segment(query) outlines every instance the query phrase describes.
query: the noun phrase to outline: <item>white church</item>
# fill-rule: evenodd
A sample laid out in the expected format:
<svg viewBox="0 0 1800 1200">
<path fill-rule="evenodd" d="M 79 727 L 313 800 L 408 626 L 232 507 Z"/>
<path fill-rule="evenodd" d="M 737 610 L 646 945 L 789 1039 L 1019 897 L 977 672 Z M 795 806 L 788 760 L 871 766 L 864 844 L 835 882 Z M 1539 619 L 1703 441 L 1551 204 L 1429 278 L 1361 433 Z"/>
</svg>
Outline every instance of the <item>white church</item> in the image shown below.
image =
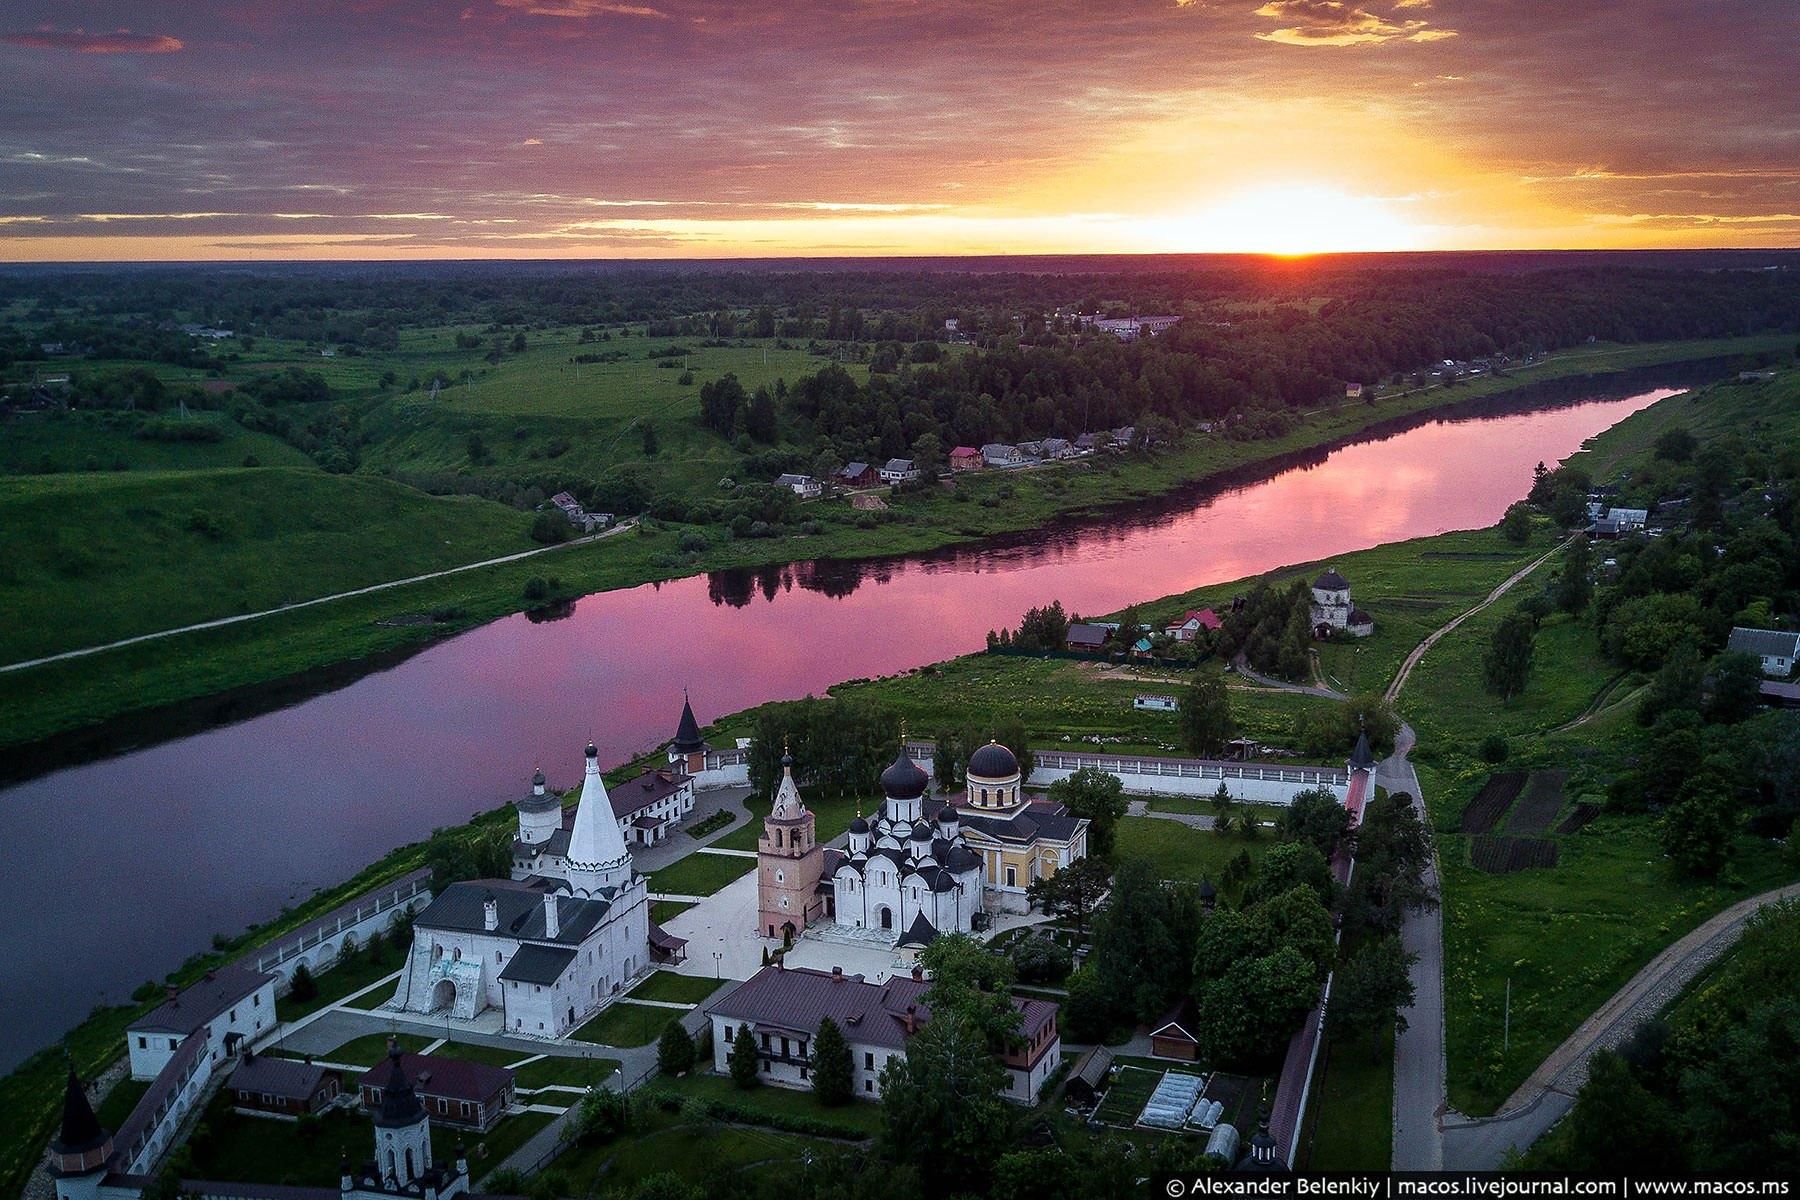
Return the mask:
<svg viewBox="0 0 1800 1200">
<path fill-rule="evenodd" d="M 554 1039 L 569 1033 L 651 968 L 651 930 L 646 879 L 635 872 L 626 841 L 600 773 L 595 745 L 586 747 L 584 784 L 572 824 L 564 829 L 561 800 L 544 789 L 542 772 L 536 774 L 532 793 L 519 803 L 512 878 L 457 882 L 444 889 L 415 917 L 413 943 L 406 969 L 389 1008 L 473 1022 L 490 1009 L 498 1011 L 507 1034 Z"/>
<path fill-rule="evenodd" d="M 880 778 L 884 801 L 872 820 L 859 816 L 850 823 L 848 851 L 827 851 L 825 866 L 832 883 L 834 919 L 841 926 L 898 933 L 900 945 L 923 944 L 939 932 L 970 932 L 982 907 L 983 860 L 965 841 L 956 807 L 945 803 L 932 823 L 925 818 L 924 801 L 931 779 L 903 748 Z"/>
<path fill-rule="evenodd" d="M 1332 567 L 1313 581 L 1310 615 L 1314 636 L 1321 639 L 1329 638 L 1335 633 L 1346 632 L 1355 637 L 1367 637 L 1374 632 L 1374 620 L 1370 614 L 1354 605 L 1348 580 Z"/>
</svg>

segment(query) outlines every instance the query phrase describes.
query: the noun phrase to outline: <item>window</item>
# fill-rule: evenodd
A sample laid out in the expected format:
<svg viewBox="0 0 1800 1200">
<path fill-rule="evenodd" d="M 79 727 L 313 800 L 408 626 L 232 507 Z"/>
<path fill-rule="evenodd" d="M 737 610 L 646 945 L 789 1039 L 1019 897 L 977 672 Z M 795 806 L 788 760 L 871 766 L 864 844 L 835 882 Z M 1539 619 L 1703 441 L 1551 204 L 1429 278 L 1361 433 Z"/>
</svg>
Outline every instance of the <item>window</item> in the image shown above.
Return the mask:
<svg viewBox="0 0 1800 1200">
<path fill-rule="evenodd" d="M 495 957 L 496 964 L 499 964 L 503 962 L 503 952 L 499 950 L 496 950 Z"/>
<path fill-rule="evenodd" d="M 1007 887 L 1016 887 L 1016 867 L 1010 865 L 1005 868 L 1005 881 Z"/>
<path fill-rule="evenodd" d="M 138 1039 L 138 1049 L 147 1049 L 147 1038 L 141 1035 Z"/>
<path fill-rule="evenodd" d="M 228 1015 L 228 1021 L 234 1023 L 236 1020 L 236 1013 L 235 1009 L 230 1009 Z"/>
<path fill-rule="evenodd" d="M 872 1052 L 865 1052 L 865 1070 L 874 1070 L 874 1057 Z"/>
<path fill-rule="evenodd" d="M 260 1007 L 260 994 L 258 994 L 253 996 L 253 1007 Z"/>
<path fill-rule="evenodd" d="M 178 1048 L 178 1040 L 172 1037 L 168 1039 L 169 1043 L 168 1047 L 171 1052 Z"/>
<path fill-rule="evenodd" d="M 865 1080 L 865 1092 L 873 1092 L 873 1080 Z"/>
</svg>

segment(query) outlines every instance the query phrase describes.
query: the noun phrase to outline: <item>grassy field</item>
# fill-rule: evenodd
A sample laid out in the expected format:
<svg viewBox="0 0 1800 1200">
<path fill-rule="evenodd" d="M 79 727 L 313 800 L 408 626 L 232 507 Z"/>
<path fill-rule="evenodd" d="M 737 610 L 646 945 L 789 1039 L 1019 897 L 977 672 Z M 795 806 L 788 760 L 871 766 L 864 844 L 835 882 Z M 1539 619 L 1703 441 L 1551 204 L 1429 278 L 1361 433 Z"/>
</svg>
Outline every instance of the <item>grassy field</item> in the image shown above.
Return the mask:
<svg viewBox="0 0 1800 1200">
<path fill-rule="evenodd" d="M 325 1007 L 398 972 L 404 964 L 404 956 L 396 950 L 390 950 L 379 964 L 371 963 L 364 953 L 315 974 L 316 994 L 308 1000 L 296 1000 L 290 994 L 277 998 L 277 1015 L 281 1021 L 293 1021 Z M 391 996 L 392 989 L 374 992 L 364 1003 L 378 1002 Z"/>
<path fill-rule="evenodd" d="M 1491 1112 L 1562 1040 L 1660 950 L 1725 906 L 1795 877 L 1773 843 L 1745 835 L 1738 839 L 1733 867 L 1719 883 L 1679 875 L 1665 859 L 1651 815 L 1607 814 L 1573 834 L 1550 833 L 1560 855 L 1556 865 L 1501 876 L 1478 871 L 1470 861 L 1470 839 L 1459 832 L 1461 814 L 1493 770 L 1473 753 L 1486 734 L 1504 734 L 1513 750 L 1505 768 L 1568 771 L 1565 806 L 1597 799 L 1641 738 L 1629 698 L 1641 682 L 1604 660 L 1591 625 L 1555 616 L 1538 633 L 1532 677 L 1523 695 L 1504 704 L 1481 688 L 1481 659 L 1493 629 L 1541 580 L 1534 578 L 1437 645 L 1419 664 L 1399 704 L 1420 735 L 1415 759 L 1436 832 L 1444 897 L 1446 1033 L 1451 1105 L 1474 1116 Z M 1800 424 L 1800 416 L 1781 388 L 1725 384 L 1665 400 L 1602 434 L 1578 461 L 1605 479 L 1643 454 L 1660 431 L 1677 424 L 1699 429 L 1744 429 L 1757 422 Z M 1510 979 L 1510 1038 L 1503 1030 Z"/>
<path fill-rule="evenodd" d="M 0 475 L 43 473 L 46 465 L 62 472 L 185 471 L 249 466 L 313 468 L 312 460 L 297 448 L 269 434 L 247 430 L 221 412 L 195 412 L 186 423 L 218 429 L 219 441 L 165 441 L 140 434 L 176 417 L 153 418 L 130 412 L 25 413 L 6 424 L 0 438 Z"/>
<path fill-rule="evenodd" d="M 722 1102 L 757 1113 L 766 1113 L 773 1117 L 795 1117 L 837 1125 L 841 1136 L 852 1138 L 875 1135 L 881 1128 L 881 1109 L 877 1103 L 858 1099 L 839 1107 L 827 1107 L 819 1103 L 812 1092 L 766 1085 L 750 1089 L 740 1089 L 728 1078 L 701 1069 L 677 1079 L 662 1077 L 650 1085 L 652 1090 Z"/>
<path fill-rule="evenodd" d="M 1301 1168 L 1313 1171 L 1387 1171 L 1391 1165 L 1393 1119 L 1393 1036 L 1388 1032 L 1373 1055 L 1365 1040 L 1358 1039 L 1352 1044 L 1330 1043 L 1322 1061 L 1308 1127 L 1309 1139 L 1302 1148 Z"/>
<path fill-rule="evenodd" d="M 516 1068 L 515 1086 L 525 1089 L 535 1089 L 557 1084 L 587 1088 L 598 1085 L 613 1075 L 621 1065 L 617 1059 L 594 1057 L 548 1056 Z"/>
<path fill-rule="evenodd" d="M 703 977 L 684 975 L 665 970 L 652 973 L 628 993 L 628 999 L 694 1004 L 704 1001 L 724 984 L 719 979 L 708 980 Z"/>
<path fill-rule="evenodd" d="M 857 529 L 847 504 L 816 504 L 808 512 L 824 521 L 821 533 L 778 540 L 720 540 L 702 554 L 677 552 L 675 529 L 341 602 L 227 629 L 189 635 L 31 671 L 0 699 L 0 745 L 24 743 L 133 711 L 265 682 L 426 642 L 520 608 L 523 583 L 533 575 L 556 575 L 574 592 L 620 587 L 707 570 L 828 556 L 861 557 L 916 552 L 963 540 L 1033 528 L 1059 514 L 1088 513 L 1354 434 L 1373 423 L 1547 379 L 1733 353 L 1785 349 L 1780 339 L 1754 338 L 1572 350 L 1513 378 L 1487 380 L 1320 412 L 1281 439 L 1248 444 L 1199 439 L 1159 456 L 963 480 L 975 504 L 934 495 L 910 499 L 875 529 Z M 531 463 L 543 420 L 624 420 L 631 401 L 626 383 L 584 399 L 586 382 L 556 375 L 530 387 L 524 377 L 502 385 L 504 372 L 527 370 L 534 350 L 477 379 L 471 396 L 451 387 L 411 433 L 400 427 L 400 407 L 427 405 L 421 393 L 369 400 L 395 409 L 390 429 L 371 411 L 366 431 L 374 440 L 364 470 L 407 465 L 427 471 L 445 449 L 418 445 L 412 458 L 380 461 L 389 441 L 429 436 L 466 445 L 468 428 L 443 426 L 489 405 L 504 428 L 485 437 L 500 465 Z M 176 580 L 146 578 L 154 604 L 138 605 L 126 580 L 95 571 L 79 588 L 80 619 L 45 630 L 36 619 L 15 623 L 14 641 L 29 646 L 88 644 L 196 620 L 193 604 L 168 605 L 194 575 L 178 554 L 162 570 Z M 331 578 L 366 582 L 416 573 L 402 563 L 421 560 L 438 567 L 523 547 L 524 515 L 492 505 L 495 534 L 460 554 L 415 537 L 419 526 L 468 533 L 443 502 L 419 496 L 418 521 L 399 518 L 399 530 L 377 524 L 376 543 L 400 558 L 385 564 L 356 546 L 348 559 L 333 555 Z M 319 595 L 335 589 L 308 575 L 269 571 L 259 559 L 231 570 L 232 541 L 294 532 L 282 514 L 271 532 L 226 524 L 220 548 L 201 547 L 200 572 L 217 591 L 214 616 L 240 609 L 270 591 Z M 54 538 L 66 536 L 73 566 L 83 562 L 82 531 L 101 521 L 55 513 L 28 526 L 64 532 L 22 539 L 40 577 L 46 559 L 56 564 L 45 584 L 65 597 L 77 594 Z M 704 436 L 689 418 L 670 422 L 654 471 L 712 490 L 720 473 L 708 452 L 681 450 L 679 438 Z M 339 387 L 372 390 L 383 365 L 371 359 L 295 359 L 292 348 L 260 347 L 245 371 L 296 362 L 325 371 Z M 392 366 L 405 381 L 415 363 L 459 367 L 447 330 L 408 336 Z M 505 404 L 550 405 L 550 391 L 566 393 L 568 411 L 600 415 L 562 418 L 506 413 Z M 0 482 L 0 528 L 15 528 L 13 491 L 40 479 Z M 184 494 L 162 498 L 176 517 L 158 516 L 152 528 L 178 525 L 197 505 Z M 438 623 L 398 627 L 379 623 L 398 614 L 446 613 Z M 569 357 L 544 342 L 539 373 Z M 127 563 L 162 553 L 133 545 Z M 294 568 L 304 570 L 310 555 L 296 541 Z M 0 600 L 16 588 L 0 573 Z M 761 346 L 731 350 L 759 360 Z M 186 472 L 180 477 L 196 484 L 210 473 Z"/>
<path fill-rule="evenodd" d="M 654 871 L 648 879 L 651 892 L 679 895 L 709 896 L 755 868 L 755 860 L 747 857 L 707 853 L 696 851 L 668 866 Z"/>
<path fill-rule="evenodd" d="M 658 1039 L 667 1025 L 681 1016 L 676 1010 L 632 1003 L 628 1001 L 617 1001 L 569 1035 L 574 1039 L 598 1045 L 629 1047 L 649 1045 Z"/>
<path fill-rule="evenodd" d="M 1211 831 L 1200 831 L 1175 821 L 1150 817 L 1124 817 L 1119 822 L 1116 835 L 1115 857 L 1141 858 L 1148 861 L 1163 879 L 1197 883 L 1206 878 L 1219 887 L 1226 864 L 1241 851 L 1247 851 L 1254 863 L 1276 840 L 1271 831 L 1251 840 L 1236 833 L 1223 837 Z"/>
<path fill-rule="evenodd" d="M 704 1186 L 727 1176 L 762 1175 L 775 1177 L 798 1168 L 801 1164 L 847 1148 L 841 1143 L 765 1129 L 734 1125 L 651 1109 L 629 1135 L 595 1146 L 571 1149 L 555 1160 L 550 1169 L 566 1181 L 565 1194 L 580 1197 L 616 1190 L 623 1194 L 655 1175 L 672 1174 L 687 1184 Z"/>
<path fill-rule="evenodd" d="M 57 475 L 0 480 L 0 605 L 12 618 L 0 626 L 0 662 L 7 663 L 239 613 L 250 612 L 532 547 L 526 515 L 484 500 L 435 498 L 390 482 L 293 468 L 196 472 L 146 472 Z"/>
</svg>

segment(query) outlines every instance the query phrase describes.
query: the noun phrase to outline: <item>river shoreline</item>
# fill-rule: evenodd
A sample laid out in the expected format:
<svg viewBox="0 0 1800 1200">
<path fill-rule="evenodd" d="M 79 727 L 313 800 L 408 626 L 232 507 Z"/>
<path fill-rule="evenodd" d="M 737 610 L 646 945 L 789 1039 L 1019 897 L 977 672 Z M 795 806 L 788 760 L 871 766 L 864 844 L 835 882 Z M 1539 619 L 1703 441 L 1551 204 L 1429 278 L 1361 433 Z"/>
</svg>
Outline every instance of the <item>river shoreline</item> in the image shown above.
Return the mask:
<svg viewBox="0 0 1800 1200">
<path fill-rule="evenodd" d="M 1426 393 L 1439 401 L 1383 416 L 1327 439 L 1182 477 L 1154 493 L 1072 504 L 1029 526 L 971 537 L 934 527 L 923 544 L 897 552 L 884 548 L 813 555 L 773 554 L 756 561 L 671 576 L 632 578 L 580 593 L 538 619 L 554 619 L 594 596 L 644 585 L 677 583 L 703 575 L 724 585 L 803 567 L 814 577 L 838 577 L 848 592 L 860 577 L 906 562 L 928 562 L 986 550 L 995 552 L 1111 523 L 1140 523 L 1296 469 L 1318 465 L 1345 447 L 1386 439 L 1432 423 L 1465 421 L 1512 413 L 1546 410 L 1592 401 L 1596 389 L 1630 389 L 1634 381 L 1695 384 L 1711 380 L 1744 355 L 1733 353 L 1528 380 L 1478 394 L 1442 399 L 1446 388 Z M 29 740 L 0 741 L 0 786 L 27 782 L 51 772 L 140 750 L 273 712 L 346 686 L 520 610 L 516 602 L 504 602 L 497 610 L 423 626 L 392 628 L 393 644 L 159 703 L 124 708 L 97 721 L 58 729 Z M 1168 458 L 1124 464 L 1124 472 L 1146 474 L 1168 467 Z M 430 606 L 419 587 L 405 590 L 409 607 Z M 104 672 L 109 668 L 76 663 L 64 670 Z"/>
</svg>

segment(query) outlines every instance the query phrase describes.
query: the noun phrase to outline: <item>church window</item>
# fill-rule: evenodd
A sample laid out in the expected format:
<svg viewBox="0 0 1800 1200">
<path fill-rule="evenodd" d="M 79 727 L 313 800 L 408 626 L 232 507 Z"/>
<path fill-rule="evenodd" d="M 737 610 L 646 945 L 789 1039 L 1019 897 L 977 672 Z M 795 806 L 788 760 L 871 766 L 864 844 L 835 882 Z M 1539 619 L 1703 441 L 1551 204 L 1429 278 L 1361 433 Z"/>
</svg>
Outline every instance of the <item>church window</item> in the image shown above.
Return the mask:
<svg viewBox="0 0 1800 1200">
<path fill-rule="evenodd" d="M 503 963 L 503 952 L 499 950 L 496 950 L 495 955 L 495 960 L 497 964 Z"/>
<path fill-rule="evenodd" d="M 406 1171 L 408 1180 L 412 1179 L 415 1174 L 414 1159 L 412 1148 L 408 1147 L 405 1152 L 405 1157 Z"/>
<path fill-rule="evenodd" d="M 785 882 L 785 875 L 783 870 L 777 869 L 775 873 L 776 882 L 779 883 Z"/>
</svg>

